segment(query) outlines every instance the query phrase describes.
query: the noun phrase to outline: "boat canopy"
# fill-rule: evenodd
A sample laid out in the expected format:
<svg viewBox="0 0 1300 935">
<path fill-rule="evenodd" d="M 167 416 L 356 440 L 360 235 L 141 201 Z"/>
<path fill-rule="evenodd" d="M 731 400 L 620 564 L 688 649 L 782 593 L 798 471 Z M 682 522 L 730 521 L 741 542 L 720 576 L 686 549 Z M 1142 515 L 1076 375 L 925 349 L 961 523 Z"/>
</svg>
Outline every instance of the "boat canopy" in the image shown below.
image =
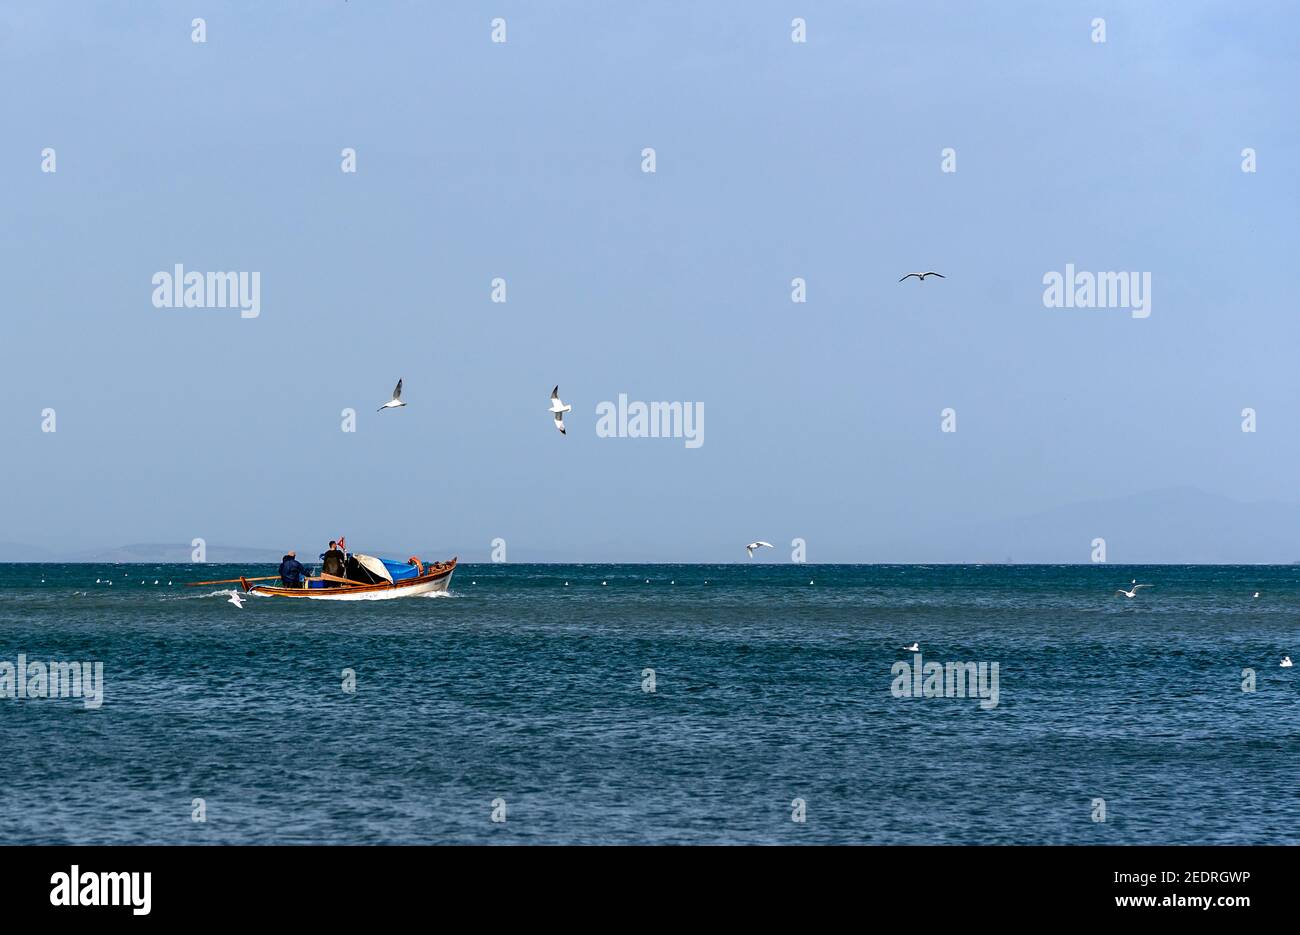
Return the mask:
<svg viewBox="0 0 1300 935">
<path fill-rule="evenodd" d="M 359 569 L 369 574 L 376 582 L 380 581 L 393 582 L 419 577 L 419 568 L 406 562 L 354 553 L 350 558 L 355 559 Z"/>
<path fill-rule="evenodd" d="M 419 577 L 420 569 L 408 562 L 370 556 L 352 552 L 347 559 L 348 576 L 370 583 L 392 582 Z M 324 559 L 323 552 L 319 558 Z"/>
<path fill-rule="evenodd" d="M 353 561 L 363 570 L 371 575 L 377 581 L 381 580 L 392 583 L 394 577 L 386 566 L 385 562 L 378 558 L 357 553 L 350 555 L 349 564 Z"/>
</svg>

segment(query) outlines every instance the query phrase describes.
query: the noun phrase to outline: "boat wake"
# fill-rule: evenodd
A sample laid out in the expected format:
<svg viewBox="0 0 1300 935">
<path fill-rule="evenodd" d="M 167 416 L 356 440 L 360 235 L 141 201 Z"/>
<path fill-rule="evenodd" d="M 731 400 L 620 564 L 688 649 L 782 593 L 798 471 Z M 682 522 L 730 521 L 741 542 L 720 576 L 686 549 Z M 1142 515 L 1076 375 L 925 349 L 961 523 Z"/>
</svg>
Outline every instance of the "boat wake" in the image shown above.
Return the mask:
<svg viewBox="0 0 1300 935">
<path fill-rule="evenodd" d="M 196 594 L 190 594 L 166 597 L 162 600 L 173 601 L 207 599 L 218 597 L 224 598 L 228 600 L 231 595 L 239 594 L 244 597 L 249 596 L 239 589 L 231 588 L 229 589 L 215 590 L 211 592 Z"/>
</svg>

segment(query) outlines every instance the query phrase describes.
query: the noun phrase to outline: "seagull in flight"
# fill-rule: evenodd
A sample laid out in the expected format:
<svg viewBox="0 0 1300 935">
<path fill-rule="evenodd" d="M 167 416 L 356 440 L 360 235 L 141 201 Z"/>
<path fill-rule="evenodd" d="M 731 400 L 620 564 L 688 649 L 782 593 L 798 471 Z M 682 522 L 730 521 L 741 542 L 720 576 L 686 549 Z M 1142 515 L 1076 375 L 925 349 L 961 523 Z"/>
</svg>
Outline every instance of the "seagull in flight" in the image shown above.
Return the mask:
<svg viewBox="0 0 1300 935">
<path fill-rule="evenodd" d="M 771 543 L 765 541 L 759 540 L 746 545 L 745 547 L 750 558 L 751 558 L 755 551 L 762 547 L 775 548 Z"/>
<path fill-rule="evenodd" d="M 551 395 L 550 412 L 553 414 L 556 427 L 561 434 L 567 434 L 563 421 L 563 417 L 564 413 L 571 411 L 572 406 L 564 404 L 558 395 L 558 385 L 556 385 Z"/>
<path fill-rule="evenodd" d="M 377 411 L 382 411 L 386 409 L 399 407 L 407 405 L 400 400 L 403 382 L 400 378 L 394 390 L 392 399 L 379 408 Z"/>
<path fill-rule="evenodd" d="M 1151 585 L 1145 584 L 1138 584 L 1135 579 L 1133 579 L 1130 590 L 1117 589 L 1116 594 L 1121 594 L 1128 598 L 1135 598 L 1138 589 L 1144 587 L 1151 587 Z"/>
<path fill-rule="evenodd" d="M 228 602 L 234 605 L 241 610 L 244 602 L 238 593 L 232 593 L 228 601 Z"/>
<path fill-rule="evenodd" d="M 902 651 L 913 652 L 920 652 L 919 643 L 914 641 L 910 646 L 902 647 Z"/>
<path fill-rule="evenodd" d="M 934 271 L 927 271 L 923 272 L 910 272 L 900 279 L 899 282 L 904 282 L 907 278 L 914 277 L 918 278 L 918 281 L 923 281 L 928 276 L 936 276 L 940 278 L 945 278 L 947 277 Z"/>
</svg>

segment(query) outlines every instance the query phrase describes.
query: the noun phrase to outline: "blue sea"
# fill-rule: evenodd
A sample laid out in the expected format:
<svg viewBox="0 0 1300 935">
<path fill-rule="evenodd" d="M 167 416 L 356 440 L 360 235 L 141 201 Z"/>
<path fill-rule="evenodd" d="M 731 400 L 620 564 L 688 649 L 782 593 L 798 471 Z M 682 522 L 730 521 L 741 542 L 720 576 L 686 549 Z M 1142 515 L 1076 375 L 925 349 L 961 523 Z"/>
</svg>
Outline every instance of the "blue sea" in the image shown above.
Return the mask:
<svg viewBox="0 0 1300 935">
<path fill-rule="evenodd" d="M 184 582 L 274 571 L 222 565 L 0 565 L 0 671 L 25 660 L 102 662 L 104 699 L 17 697 L 0 700 L 0 840 L 4 843 L 673 844 L 1300 843 L 1300 669 L 1279 668 L 1282 655 L 1300 656 L 1300 566 L 822 566 L 754 565 L 484 565 L 459 567 L 447 596 L 366 603 L 327 603 L 253 597 L 239 610 L 223 586 L 183 587 Z M 998 697 L 898 697 L 895 663 L 915 664 L 914 640 L 925 662 L 998 664 Z M 1153 585 L 1130 600 L 1114 593 L 1133 579 Z"/>
</svg>

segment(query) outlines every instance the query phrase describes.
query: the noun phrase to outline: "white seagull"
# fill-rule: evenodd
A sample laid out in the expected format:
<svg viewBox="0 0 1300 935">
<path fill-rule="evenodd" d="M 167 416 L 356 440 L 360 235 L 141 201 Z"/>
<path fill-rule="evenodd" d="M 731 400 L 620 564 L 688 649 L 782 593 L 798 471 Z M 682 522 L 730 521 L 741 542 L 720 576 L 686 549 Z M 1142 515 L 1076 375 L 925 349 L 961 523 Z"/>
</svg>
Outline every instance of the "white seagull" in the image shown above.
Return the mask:
<svg viewBox="0 0 1300 935">
<path fill-rule="evenodd" d="M 400 378 L 394 390 L 392 399 L 379 408 L 377 411 L 381 411 L 388 409 L 407 405 L 400 400 L 403 382 Z"/>
<path fill-rule="evenodd" d="M 746 545 L 745 547 L 750 558 L 751 558 L 755 551 L 762 547 L 775 548 L 771 543 L 765 541 L 759 540 Z"/>
<path fill-rule="evenodd" d="M 920 650 L 918 642 L 914 642 L 909 646 L 902 647 L 902 651 L 915 652 L 919 652 Z"/>
<path fill-rule="evenodd" d="M 902 282 L 911 277 L 916 277 L 918 280 L 923 282 L 927 276 L 936 276 L 940 278 L 945 278 L 947 277 L 934 271 L 926 271 L 924 272 L 910 272 L 900 279 L 899 282 Z"/>
<path fill-rule="evenodd" d="M 550 412 L 553 414 L 556 427 L 561 434 L 567 434 L 563 421 L 563 417 L 564 413 L 571 411 L 572 406 L 564 404 L 558 395 L 558 385 L 556 385 L 551 395 Z"/>
<path fill-rule="evenodd" d="M 228 601 L 241 610 L 244 602 L 238 593 L 232 593 Z"/>
<path fill-rule="evenodd" d="M 1153 585 L 1143 584 L 1138 584 L 1134 578 L 1131 584 L 1131 589 L 1126 591 L 1122 589 L 1117 589 L 1116 594 L 1121 594 L 1128 598 L 1134 598 L 1138 589 L 1144 587 L 1150 587 Z"/>
<path fill-rule="evenodd" d="M 1293 667 L 1293 663 L 1291 659 L 1288 654 L 1288 656 L 1284 656 L 1280 664 L 1281 667 L 1288 668 Z"/>
</svg>

